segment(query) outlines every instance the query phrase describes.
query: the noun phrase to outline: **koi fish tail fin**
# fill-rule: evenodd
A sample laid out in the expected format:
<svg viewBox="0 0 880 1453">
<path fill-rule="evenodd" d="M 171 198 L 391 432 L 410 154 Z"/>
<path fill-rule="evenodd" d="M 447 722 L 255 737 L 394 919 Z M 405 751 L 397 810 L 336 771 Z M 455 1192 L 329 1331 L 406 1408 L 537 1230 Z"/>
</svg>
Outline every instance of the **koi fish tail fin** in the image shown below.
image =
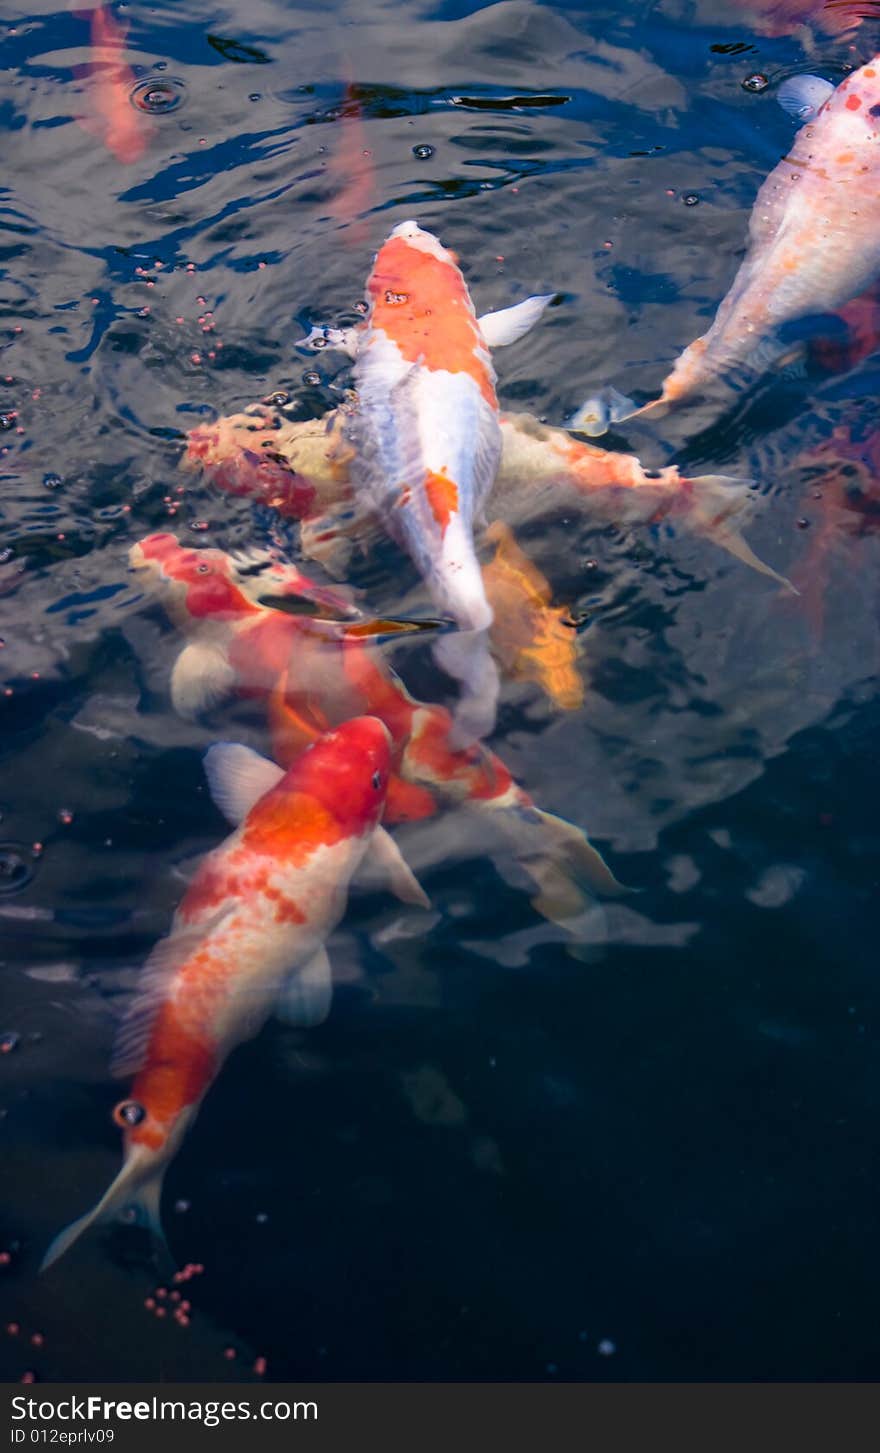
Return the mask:
<svg viewBox="0 0 880 1453">
<path fill-rule="evenodd" d="M 574 432 L 585 434 L 590 437 L 599 437 L 605 434 L 611 426 L 648 411 L 665 411 L 668 401 L 662 397 L 641 405 L 609 385 L 586 400 L 567 422 L 566 428 Z"/>
<path fill-rule="evenodd" d="M 792 582 L 756 555 L 741 533 L 735 521 L 736 516 L 751 508 L 754 500 L 751 481 L 722 475 L 704 475 L 687 481 L 692 491 L 691 501 L 687 509 L 687 517 L 693 528 L 751 568 L 773 580 L 794 594 L 799 594 Z"/>
<path fill-rule="evenodd" d="M 536 912 L 565 931 L 569 938 L 568 951 L 574 957 L 588 961 L 601 949 L 606 933 L 605 914 L 597 900 L 620 896 L 632 891 L 618 881 L 599 852 L 580 829 L 566 820 L 531 805 L 520 805 L 497 808 L 496 817 L 509 844 L 515 864 L 526 876 L 535 892 L 530 901 Z"/>
<path fill-rule="evenodd" d="M 488 631 L 456 631 L 440 638 L 434 645 L 434 657 L 443 670 L 460 684 L 461 692 L 453 712 L 453 725 L 449 740 L 454 750 L 461 750 L 488 735 L 494 729 L 500 685 L 498 669 L 490 653 Z"/>
<path fill-rule="evenodd" d="M 518 855 L 525 862 L 531 850 L 535 862 L 553 864 L 582 889 L 601 897 L 617 897 L 632 891 L 618 881 L 600 853 L 582 830 L 564 818 L 530 805 L 517 811 L 521 847 Z"/>
<path fill-rule="evenodd" d="M 145 1166 L 140 1155 L 136 1152 L 126 1160 L 119 1173 L 101 1198 L 91 1210 L 67 1226 L 52 1240 L 38 1270 L 45 1271 L 58 1260 L 84 1232 L 94 1225 L 105 1224 L 116 1220 L 124 1210 L 129 1213 L 130 1223 L 144 1227 L 150 1232 L 161 1258 L 171 1263 L 171 1256 L 166 1243 L 160 1217 L 160 1204 L 165 1163 L 155 1164 L 155 1157 L 151 1156 L 152 1165 Z"/>
</svg>

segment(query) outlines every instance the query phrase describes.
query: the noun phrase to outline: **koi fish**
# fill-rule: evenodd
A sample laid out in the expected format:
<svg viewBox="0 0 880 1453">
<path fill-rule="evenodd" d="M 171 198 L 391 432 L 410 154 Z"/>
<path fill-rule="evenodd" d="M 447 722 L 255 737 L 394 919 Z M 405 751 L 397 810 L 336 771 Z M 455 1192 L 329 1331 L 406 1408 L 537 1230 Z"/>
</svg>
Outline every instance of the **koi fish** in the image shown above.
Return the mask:
<svg viewBox="0 0 880 1453">
<path fill-rule="evenodd" d="M 639 407 L 613 390 L 583 405 L 571 425 L 592 436 L 605 432 L 607 424 L 688 401 L 705 393 L 713 383 L 740 372 L 760 371 L 782 360 L 791 348 L 777 339 L 779 328 L 809 314 L 833 312 L 866 290 L 880 272 L 880 59 L 879 55 L 834 87 L 819 77 L 801 76 L 784 81 L 777 96 L 784 108 L 804 122 L 790 151 L 763 183 L 752 210 L 747 254 L 708 332 L 685 349 L 666 378 L 660 398 Z"/>
<path fill-rule="evenodd" d="M 273 1011 L 296 1025 L 314 1025 L 328 1013 L 332 988 L 325 941 L 345 912 L 349 883 L 376 839 L 411 901 L 425 904 L 424 895 L 380 825 L 391 761 L 388 731 L 376 718 L 362 716 L 321 737 L 285 771 L 245 747 L 222 742 L 207 752 L 204 764 L 215 801 L 237 827 L 202 863 L 176 912 L 170 935 L 156 947 L 146 964 L 137 993 L 120 1030 L 110 1071 L 116 1076 L 134 1077 L 129 1096 L 114 1108 L 114 1119 L 124 1133 L 123 1169 L 93 1209 L 61 1232 L 47 1250 L 41 1269 L 52 1265 L 88 1227 L 130 1208 L 161 1241 L 160 1201 L 163 1177 L 224 1061 L 238 1044 L 255 1036 Z"/>
<path fill-rule="evenodd" d="M 741 533 L 741 525 L 757 502 L 750 481 L 722 475 L 682 476 L 676 467 L 646 470 L 635 455 L 602 449 L 567 431 L 541 423 L 530 414 L 500 414 L 502 454 L 486 510 L 493 518 L 513 526 L 538 520 L 562 508 L 577 508 L 589 517 L 617 524 L 654 524 L 664 519 L 677 520 L 759 572 L 788 586 L 788 582 L 756 556 Z M 235 475 L 236 493 L 248 493 L 250 441 L 254 433 L 265 439 L 279 469 L 286 463 L 299 489 L 308 493 L 308 504 L 298 517 L 301 521 L 300 551 L 338 577 L 345 575 L 353 546 L 368 539 L 370 527 L 354 506 L 348 472 L 354 457 L 344 440 L 350 409 L 330 412 L 324 419 L 295 423 L 271 417 L 266 411 L 228 417 L 192 430 L 182 463 L 185 468 L 202 467 L 209 455 L 208 476 L 222 487 L 229 471 Z M 496 648 L 503 667 L 505 652 L 503 644 Z M 489 636 L 495 648 L 496 627 L 493 622 Z M 528 592 L 524 594 L 519 608 L 528 609 Z M 253 492 L 262 499 L 258 481 Z"/>
<path fill-rule="evenodd" d="M 172 702 L 182 715 L 195 715 L 233 692 L 265 702 L 274 758 L 285 765 L 315 736 L 354 715 L 367 712 L 383 721 L 392 738 L 391 771 L 384 816 L 386 825 L 431 818 L 444 808 L 463 807 L 491 818 L 514 857 L 542 890 L 536 903 L 582 902 L 583 892 L 609 894 L 623 891 L 595 848 L 577 827 L 536 807 L 498 756 L 479 745 L 459 749 L 453 742 L 453 719 L 445 708 L 416 700 L 367 637 L 315 632 L 312 620 L 261 608 L 247 595 L 253 584 L 237 575 L 234 562 L 218 550 L 183 550 L 172 535 L 145 538 L 130 551 L 133 566 L 148 572 L 172 616 L 190 638 L 174 665 L 171 681 Z M 259 616 L 266 617 L 262 631 L 256 627 Z"/>
<path fill-rule="evenodd" d="M 865 17 L 866 6 L 877 0 L 745 0 L 744 9 L 756 18 L 756 29 L 759 34 L 774 38 L 794 34 L 803 26 L 810 25 L 827 34 L 841 35 L 855 29 Z"/>
<path fill-rule="evenodd" d="M 495 521 L 485 533 L 486 542 L 496 546 L 495 558 L 482 569 L 488 599 L 493 611 L 492 646 L 506 675 L 536 682 L 561 710 L 577 710 L 584 702 L 584 684 L 578 669 L 579 643 L 569 611 L 551 606 L 552 592 L 548 581 L 517 545 L 513 532 L 502 521 Z"/>
<path fill-rule="evenodd" d="M 108 6 L 91 11 L 90 28 L 91 53 L 89 62 L 83 68 L 77 68 L 76 75 L 91 77 L 90 89 L 91 116 L 76 119 L 86 130 L 99 138 L 116 159 L 125 164 L 136 162 L 145 152 L 156 131 L 145 115 L 136 111 L 130 102 L 130 92 L 135 83 L 135 75 L 121 58 L 127 34 L 127 27 L 115 19 Z"/>
<path fill-rule="evenodd" d="M 481 517 L 502 455 L 499 416 L 489 345 L 522 334 L 523 309 L 531 321 L 551 299 L 534 300 L 479 323 L 457 259 L 431 234 L 410 220 L 396 227 L 379 251 L 367 284 L 370 312 L 358 336 L 353 374 L 359 402 L 348 433 L 357 458 L 353 476 L 356 500 L 413 559 L 437 608 L 451 615 L 460 632 L 437 641 L 435 655 L 442 667 L 461 683 L 462 695 L 456 711 L 456 733 L 463 743 L 484 736 L 493 727 L 499 682 L 486 640 L 492 617 L 474 547 L 473 526 Z"/>
<path fill-rule="evenodd" d="M 371 204 L 375 191 L 375 167 L 372 150 L 368 146 L 361 105 L 354 83 L 348 82 L 338 116 L 338 143 L 327 168 L 334 188 L 334 195 L 329 208 L 329 214 L 346 228 L 344 235 L 350 245 L 364 243 L 367 231 L 366 214 Z"/>
<path fill-rule="evenodd" d="M 805 493 L 803 509 L 811 525 L 806 551 L 792 572 L 794 581 L 802 595 L 806 615 L 816 641 L 821 640 L 824 628 L 825 594 L 829 584 L 834 555 L 847 558 L 851 569 L 857 568 L 859 543 L 868 535 L 880 529 L 880 430 L 851 419 L 837 424 L 830 436 L 805 455 L 802 462 L 815 471 Z"/>
</svg>

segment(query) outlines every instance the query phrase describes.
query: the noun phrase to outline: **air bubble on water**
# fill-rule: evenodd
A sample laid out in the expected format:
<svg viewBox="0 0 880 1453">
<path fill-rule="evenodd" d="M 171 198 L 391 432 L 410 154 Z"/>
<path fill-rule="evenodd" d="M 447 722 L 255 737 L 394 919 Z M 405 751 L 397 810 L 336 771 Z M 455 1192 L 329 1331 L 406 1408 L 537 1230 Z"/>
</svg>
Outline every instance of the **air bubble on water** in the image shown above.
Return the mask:
<svg viewBox="0 0 880 1453">
<path fill-rule="evenodd" d="M 354 305 L 354 310 L 362 316 L 366 316 L 369 311 L 369 304 L 364 300 L 359 300 Z"/>
<path fill-rule="evenodd" d="M 754 73 L 742 81 L 742 88 L 748 92 L 757 94 L 766 90 L 769 84 L 769 78 L 765 75 L 761 73 Z"/>
<path fill-rule="evenodd" d="M 143 319 L 149 317 L 151 311 L 149 306 L 144 306 L 136 311 L 136 316 Z"/>
<path fill-rule="evenodd" d="M 175 1202 L 174 1209 L 177 1214 L 184 1214 L 190 1210 L 191 1202 L 186 1199 L 179 1199 Z"/>
<path fill-rule="evenodd" d="M 263 402 L 268 405 L 276 407 L 282 407 L 290 402 L 290 394 L 283 390 L 276 390 L 264 398 Z"/>
<path fill-rule="evenodd" d="M 33 875 L 33 867 L 27 862 L 21 849 L 16 844 L 0 844 L 0 895 L 9 894 L 19 891 L 29 883 Z"/>
<path fill-rule="evenodd" d="M 257 102 L 261 100 L 261 93 L 251 93 L 249 96 L 249 100 L 252 102 Z"/>
<path fill-rule="evenodd" d="M 0 431 L 11 431 L 16 425 L 17 414 L 13 411 L 0 413 Z"/>
<path fill-rule="evenodd" d="M 684 195 L 682 199 L 685 205 L 689 207 L 697 205 L 701 199 L 697 194 L 689 193 Z"/>
<path fill-rule="evenodd" d="M 256 1223 L 260 1225 L 264 1225 L 269 1221 L 268 1213 L 264 1212 L 260 1212 L 256 1214 L 255 1219 Z"/>
<path fill-rule="evenodd" d="M 0 1054 L 9 1054 L 17 1048 L 20 1042 L 21 1036 L 15 1031 L 7 1031 L 0 1034 Z"/>
<path fill-rule="evenodd" d="M 428 144 L 419 144 L 412 147 L 412 153 L 417 159 L 426 160 L 434 155 L 435 148 Z"/>
<path fill-rule="evenodd" d="M 598 1343 L 597 1350 L 600 1355 L 605 1356 L 612 1356 L 616 1351 L 616 1345 L 612 1340 L 605 1338 Z"/>
<path fill-rule="evenodd" d="M 808 528 L 810 524 L 810 520 L 805 517 L 799 517 L 796 522 L 798 529 L 804 529 Z"/>
<path fill-rule="evenodd" d="M 307 371 L 303 376 L 304 383 L 309 386 L 317 386 L 320 382 L 320 375 L 313 371 Z"/>
<path fill-rule="evenodd" d="M 178 110 L 185 101 L 185 87 L 183 82 L 177 78 L 165 77 L 159 79 L 148 77 L 136 83 L 129 94 L 129 99 L 135 108 L 152 115 L 162 115 Z"/>
<path fill-rule="evenodd" d="M 385 301 L 387 305 L 392 306 L 402 305 L 408 303 L 408 295 L 404 293 L 397 293 L 390 290 L 386 290 L 385 295 Z"/>
</svg>

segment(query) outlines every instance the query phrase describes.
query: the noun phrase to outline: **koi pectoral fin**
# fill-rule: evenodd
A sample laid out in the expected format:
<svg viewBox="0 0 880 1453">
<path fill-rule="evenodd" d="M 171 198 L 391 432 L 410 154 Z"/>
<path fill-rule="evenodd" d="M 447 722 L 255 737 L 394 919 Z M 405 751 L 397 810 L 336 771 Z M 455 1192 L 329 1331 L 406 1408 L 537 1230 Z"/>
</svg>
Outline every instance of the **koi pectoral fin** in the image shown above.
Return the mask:
<svg viewBox="0 0 880 1453">
<path fill-rule="evenodd" d="M 590 437 L 599 437 L 605 434 L 611 426 L 659 405 L 663 400 L 657 400 L 640 406 L 633 400 L 609 386 L 584 402 L 566 423 L 566 428 L 573 432 L 585 434 Z"/>
<path fill-rule="evenodd" d="M 426 909 L 430 908 L 430 901 L 411 869 L 403 857 L 397 844 L 387 831 L 378 827 L 373 836 L 370 853 L 385 879 L 392 893 L 402 902 Z"/>
<path fill-rule="evenodd" d="M 275 1009 L 276 1018 L 289 1027 L 306 1028 L 313 1027 L 323 1022 L 329 1014 L 332 1001 L 332 970 L 326 950 L 322 946 L 307 963 L 293 972 L 285 981 L 278 998 Z"/>
<path fill-rule="evenodd" d="M 296 343 L 297 348 L 311 352 L 330 350 L 341 351 L 353 358 L 357 355 L 358 339 L 358 328 L 341 329 L 320 325 L 314 325 L 308 334 Z"/>
<path fill-rule="evenodd" d="M 284 775 L 285 770 L 242 743 L 219 742 L 212 745 L 204 755 L 203 763 L 211 796 L 216 806 L 233 826 L 238 826 L 264 794 L 275 787 Z"/>
<path fill-rule="evenodd" d="M 532 296 L 513 306 L 485 314 L 477 320 L 486 344 L 491 348 L 511 345 L 524 336 L 540 319 L 548 307 L 560 295 L 554 294 Z"/>
<path fill-rule="evenodd" d="M 235 674 L 224 652 L 213 644 L 193 642 L 184 647 L 175 662 L 171 677 L 171 698 L 176 711 L 185 718 L 192 719 L 219 703 L 233 690 Z"/>
</svg>

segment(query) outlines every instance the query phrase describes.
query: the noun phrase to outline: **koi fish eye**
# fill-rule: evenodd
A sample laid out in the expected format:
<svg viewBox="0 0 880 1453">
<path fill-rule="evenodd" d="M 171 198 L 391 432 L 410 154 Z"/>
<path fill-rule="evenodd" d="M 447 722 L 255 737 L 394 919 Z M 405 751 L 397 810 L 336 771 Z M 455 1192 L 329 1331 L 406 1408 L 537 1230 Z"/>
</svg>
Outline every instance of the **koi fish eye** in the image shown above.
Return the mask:
<svg viewBox="0 0 880 1453">
<path fill-rule="evenodd" d="M 382 780 L 380 772 L 378 770 L 373 773 L 371 780 L 373 788 L 378 791 L 380 789 Z"/>
<path fill-rule="evenodd" d="M 210 573 L 211 568 L 209 564 L 202 562 L 197 565 L 197 573 L 201 574 L 205 574 Z"/>
<path fill-rule="evenodd" d="M 131 1100 L 118 1103 L 112 1112 L 115 1123 L 124 1129 L 131 1128 L 141 1124 L 146 1117 L 147 1112 L 144 1106 L 138 1102 Z"/>
</svg>

